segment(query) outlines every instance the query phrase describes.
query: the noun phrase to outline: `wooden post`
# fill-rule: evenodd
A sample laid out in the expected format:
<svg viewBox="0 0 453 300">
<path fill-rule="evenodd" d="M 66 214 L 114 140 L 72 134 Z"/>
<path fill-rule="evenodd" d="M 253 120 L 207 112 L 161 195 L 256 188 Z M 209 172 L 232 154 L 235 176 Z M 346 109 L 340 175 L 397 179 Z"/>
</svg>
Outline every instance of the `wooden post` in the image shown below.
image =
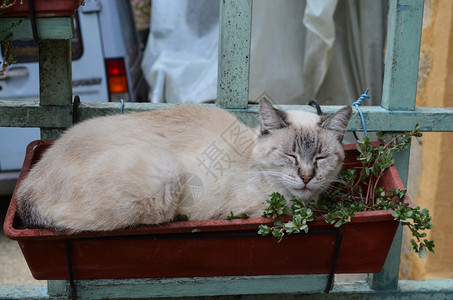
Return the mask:
<svg viewBox="0 0 453 300">
<path fill-rule="evenodd" d="M 418 65 L 420 46 L 424 0 L 391 0 L 389 3 L 389 18 L 383 88 L 383 96 L 381 105 L 386 109 L 390 110 L 413 111 L 415 108 L 415 100 L 417 84 Z M 401 226 L 399 226 L 382 272 L 370 276 L 369 283 L 372 288 L 378 290 L 383 290 L 396 289 L 398 285 L 398 281 L 400 258 L 402 239 L 402 231 Z M 407 150 L 395 155 L 395 163 L 404 185 L 407 186 L 407 178 L 410 152 Z"/>
<path fill-rule="evenodd" d="M 417 87 L 418 66 L 422 26 L 423 14 L 424 0 L 390 0 L 389 5 L 387 39 L 385 55 L 385 63 L 382 100 L 381 105 L 388 110 L 415 110 L 415 99 Z"/>
<path fill-rule="evenodd" d="M 72 76 L 71 53 L 71 40 L 66 39 L 60 40 L 39 40 L 39 73 L 40 95 L 40 106 L 45 107 L 71 105 L 72 99 Z M 41 139 L 53 139 L 58 137 L 63 129 L 41 128 Z M 72 118 L 71 114 L 66 116 L 68 119 Z M 49 114 L 48 117 L 54 117 Z"/>
<path fill-rule="evenodd" d="M 247 0 L 235 1 L 231 0 L 223 0 L 221 6 L 218 65 L 218 78 L 217 105 L 226 108 L 246 108 L 248 105 L 249 83 L 250 50 L 251 28 L 252 0 Z"/>
</svg>

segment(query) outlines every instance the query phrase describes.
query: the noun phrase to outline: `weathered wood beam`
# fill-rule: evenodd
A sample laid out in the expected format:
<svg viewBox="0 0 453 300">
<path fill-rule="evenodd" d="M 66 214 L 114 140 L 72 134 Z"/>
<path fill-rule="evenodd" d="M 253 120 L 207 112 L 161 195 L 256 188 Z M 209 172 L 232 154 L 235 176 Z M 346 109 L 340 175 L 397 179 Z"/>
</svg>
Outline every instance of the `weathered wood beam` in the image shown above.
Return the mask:
<svg viewBox="0 0 453 300">
<path fill-rule="evenodd" d="M 385 50 L 383 90 L 381 104 L 384 109 L 391 111 L 399 111 L 401 116 L 389 114 L 392 119 L 382 119 L 384 127 L 393 129 L 398 121 L 393 119 L 400 119 L 412 127 L 417 123 L 424 127 L 424 130 L 432 128 L 434 118 L 419 114 L 415 120 L 403 116 L 413 116 L 409 113 L 416 110 L 416 101 L 418 70 L 421 38 L 423 20 L 424 0 L 391 0 L 388 2 L 389 8 L 386 48 Z M 370 275 L 369 284 L 374 290 L 394 290 L 398 288 L 400 258 L 402 239 L 402 229 L 400 225 L 396 233 L 382 272 Z M 409 164 L 410 148 L 394 155 L 395 163 L 406 187 Z M 442 126 L 448 127 L 451 117 Z"/>
<path fill-rule="evenodd" d="M 405 281 L 401 281 L 398 290 L 384 291 L 377 293 L 364 282 L 344 283 L 336 283 L 334 289 L 328 294 L 318 292 L 324 290 L 325 280 L 322 275 L 289 275 L 287 276 L 256 276 L 268 279 L 249 277 L 235 277 L 230 280 L 220 277 L 180 279 L 158 279 L 116 280 L 112 281 L 106 280 L 92 280 L 80 281 L 79 295 L 82 299 L 89 298 L 132 298 L 166 297 L 209 296 L 222 295 L 218 299 L 234 299 L 238 297 L 228 295 L 244 295 L 240 299 L 254 299 L 261 298 L 278 300 L 283 299 L 342 299 L 346 300 L 353 299 L 405 299 L 409 300 L 416 299 L 450 299 L 453 295 L 453 280 Z M 315 295 L 312 291 L 318 291 Z"/>
<path fill-rule="evenodd" d="M 422 131 L 453 131 L 453 108 L 419 107 L 412 111 L 390 111 L 378 106 L 362 106 L 368 131 L 408 131 L 413 129 L 418 122 Z M 72 126 L 72 105 L 39 107 L 39 101 L 22 101 L 0 100 L 0 126 L 7 127 L 30 127 L 63 128 Z M 94 117 L 120 113 L 120 103 L 81 103 L 77 110 L 77 120 L 82 121 Z M 251 105 L 247 108 L 231 110 L 245 123 L 250 126 L 258 126 L 258 105 Z M 124 106 L 124 113 L 150 110 L 155 109 L 162 109 L 172 105 L 169 104 L 135 103 L 126 102 Z M 301 106 L 279 105 L 280 110 L 299 110 L 315 112 L 313 108 L 307 105 Z M 348 130 L 362 131 L 362 125 L 356 112 L 349 125 Z M 324 106 L 323 111 L 327 114 L 335 112 L 341 106 Z M 212 104 L 204 104 L 208 106 L 215 106 Z"/>
<path fill-rule="evenodd" d="M 443 280 L 411 281 L 400 281 L 398 290 L 394 290 L 377 292 L 370 288 L 362 281 L 336 283 L 333 290 L 328 294 L 301 294 L 289 293 L 298 288 L 293 286 L 289 289 L 279 294 L 273 293 L 260 297 L 272 300 L 284 299 L 307 299 L 311 300 L 320 299 L 344 300 L 353 299 L 408 299 L 451 299 L 453 295 L 453 279 Z M 145 279 L 113 281 L 105 280 L 76 282 L 84 286 L 80 290 L 80 296 L 86 296 L 91 299 L 104 297 L 109 299 L 126 298 L 145 298 L 170 296 L 176 299 L 177 295 L 169 294 L 175 290 L 177 294 L 187 296 L 202 295 L 204 290 L 203 278 L 199 278 L 197 284 L 187 287 L 183 282 L 176 279 L 156 280 Z M 50 281 L 48 286 L 10 286 L 0 287 L 0 299 L 33 299 L 37 300 L 50 299 L 67 299 L 68 295 L 66 281 Z M 216 286 L 215 290 L 211 290 L 211 296 L 215 291 L 217 295 L 226 289 L 231 294 L 240 294 L 238 287 L 245 282 L 243 277 L 236 285 L 221 284 Z M 255 292 L 262 295 L 269 291 L 269 287 L 265 285 L 263 290 L 253 291 L 248 285 L 241 290 L 248 294 Z M 215 299 L 237 299 L 237 296 L 219 296 Z M 241 296 L 241 299 L 257 299 L 257 295 Z M 165 290 L 174 281 L 174 288 Z M 207 278 L 211 283 L 219 278 Z"/>
<path fill-rule="evenodd" d="M 73 22 L 71 17 L 57 17 L 53 18 L 37 18 L 36 22 L 39 39 L 71 39 L 73 36 Z M 33 36 L 31 22 L 29 18 L 0 18 L 0 40 L 29 40 L 33 39 Z"/>
<path fill-rule="evenodd" d="M 417 90 L 417 82 L 421 36 L 424 2 L 424 0 L 391 0 L 389 4 L 388 24 L 386 48 L 385 53 L 385 64 L 382 100 L 381 105 L 390 110 L 399 110 L 403 109 L 412 110 L 415 108 L 415 98 Z"/>
</svg>

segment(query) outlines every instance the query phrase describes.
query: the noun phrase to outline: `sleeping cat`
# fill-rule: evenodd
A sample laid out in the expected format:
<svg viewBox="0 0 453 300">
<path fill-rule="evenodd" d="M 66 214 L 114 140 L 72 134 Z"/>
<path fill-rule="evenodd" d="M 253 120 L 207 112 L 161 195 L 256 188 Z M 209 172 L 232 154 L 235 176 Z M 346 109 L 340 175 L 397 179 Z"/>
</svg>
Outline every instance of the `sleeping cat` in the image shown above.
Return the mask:
<svg viewBox="0 0 453 300">
<path fill-rule="evenodd" d="M 258 130 L 253 130 L 239 122 L 233 115 L 222 109 L 185 105 L 153 111 L 95 118 L 76 125 L 63 134 L 43 156 L 22 182 L 17 192 L 18 212 L 26 227 L 42 227 L 71 232 L 113 230 L 141 224 L 157 224 L 172 221 L 179 214 L 187 215 L 190 220 L 223 219 L 232 211 L 236 214 L 245 213 L 252 217 L 260 217 L 267 205 L 265 201 L 272 192 L 279 192 L 288 198 L 295 196 L 304 201 L 315 199 L 334 181 L 342 166 L 344 153 L 341 141 L 352 113 L 351 107 L 345 107 L 331 115 L 321 117 L 315 114 L 297 111 L 282 111 L 275 108 L 264 98 L 259 104 L 260 124 Z"/>
</svg>

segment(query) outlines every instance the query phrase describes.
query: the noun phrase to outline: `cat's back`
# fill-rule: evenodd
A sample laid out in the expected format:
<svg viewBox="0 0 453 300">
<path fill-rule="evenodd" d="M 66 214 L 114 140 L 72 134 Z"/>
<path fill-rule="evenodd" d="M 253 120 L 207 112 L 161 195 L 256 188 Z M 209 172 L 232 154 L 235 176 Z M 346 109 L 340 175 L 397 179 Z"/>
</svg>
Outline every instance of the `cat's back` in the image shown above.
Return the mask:
<svg viewBox="0 0 453 300">
<path fill-rule="evenodd" d="M 176 208 L 174 201 L 178 201 L 180 185 L 179 180 L 181 174 L 194 173 L 190 168 L 200 168 L 197 159 L 209 145 L 216 143 L 221 146 L 222 135 L 232 124 L 246 130 L 245 125 L 240 124 L 234 116 L 220 108 L 185 105 L 178 105 L 167 109 L 94 118 L 83 122 L 67 130 L 46 152 L 21 183 L 17 196 L 19 212 L 26 224 L 77 230 L 106 230 L 144 223 L 151 224 L 166 222 L 172 219 Z"/>
<path fill-rule="evenodd" d="M 237 119 L 231 114 L 225 110 L 219 108 L 197 105 L 175 105 L 174 107 L 143 112 L 109 116 L 90 119 L 79 124 L 68 130 L 59 140 L 59 144 L 70 143 L 74 143 L 73 147 L 77 147 L 79 143 L 88 143 L 99 144 L 104 143 L 111 144 L 115 144 L 127 141 L 135 142 L 140 141 L 146 141 L 150 138 L 157 139 L 164 143 L 167 142 L 181 144 L 188 143 L 199 140 L 203 137 L 217 136 L 224 133 L 232 124 L 238 123 Z M 246 129 L 245 125 L 237 124 L 244 130 Z"/>
<path fill-rule="evenodd" d="M 98 166 L 103 168 L 113 163 L 127 165 L 131 165 L 131 160 L 136 161 L 140 157 L 156 157 L 152 159 L 158 160 L 159 156 L 170 154 L 177 160 L 184 162 L 190 161 L 214 143 L 220 144 L 225 142 L 225 137 L 229 128 L 234 127 L 235 131 L 242 134 L 242 138 L 253 139 L 254 135 L 252 130 L 237 120 L 235 116 L 220 108 L 195 105 L 175 105 L 174 107 L 158 110 L 101 117 L 91 119 L 78 124 L 67 130 L 44 155 L 35 169 L 40 169 L 41 173 L 46 173 L 46 169 L 59 169 L 78 170 L 84 168 L 91 169 Z M 34 174 L 39 170 L 33 170 Z M 238 138 L 236 142 L 240 142 Z"/>
</svg>

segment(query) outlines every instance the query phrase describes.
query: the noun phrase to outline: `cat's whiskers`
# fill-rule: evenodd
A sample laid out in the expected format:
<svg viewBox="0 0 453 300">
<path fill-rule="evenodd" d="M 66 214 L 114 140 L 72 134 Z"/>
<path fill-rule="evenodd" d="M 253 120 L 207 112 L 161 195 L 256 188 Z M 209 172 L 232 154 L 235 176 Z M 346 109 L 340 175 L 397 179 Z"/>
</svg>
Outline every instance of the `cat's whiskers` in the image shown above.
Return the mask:
<svg viewBox="0 0 453 300">
<path fill-rule="evenodd" d="M 287 185 L 284 180 L 280 179 L 287 174 L 280 172 L 265 170 L 261 170 L 263 171 L 253 171 L 248 174 L 255 175 L 257 175 L 270 174 L 275 176 L 266 176 L 265 178 L 266 182 L 270 185 L 278 186 L 281 189 L 280 192 L 285 192 L 289 194 L 291 194 L 292 187 Z"/>
<path fill-rule="evenodd" d="M 284 172 L 280 172 L 268 170 L 261 169 L 263 170 L 257 171 L 250 171 L 249 174 L 264 174 L 262 173 L 273 174 L 280 175 L 282 176 L 286 174 Z"/>
</svg>

